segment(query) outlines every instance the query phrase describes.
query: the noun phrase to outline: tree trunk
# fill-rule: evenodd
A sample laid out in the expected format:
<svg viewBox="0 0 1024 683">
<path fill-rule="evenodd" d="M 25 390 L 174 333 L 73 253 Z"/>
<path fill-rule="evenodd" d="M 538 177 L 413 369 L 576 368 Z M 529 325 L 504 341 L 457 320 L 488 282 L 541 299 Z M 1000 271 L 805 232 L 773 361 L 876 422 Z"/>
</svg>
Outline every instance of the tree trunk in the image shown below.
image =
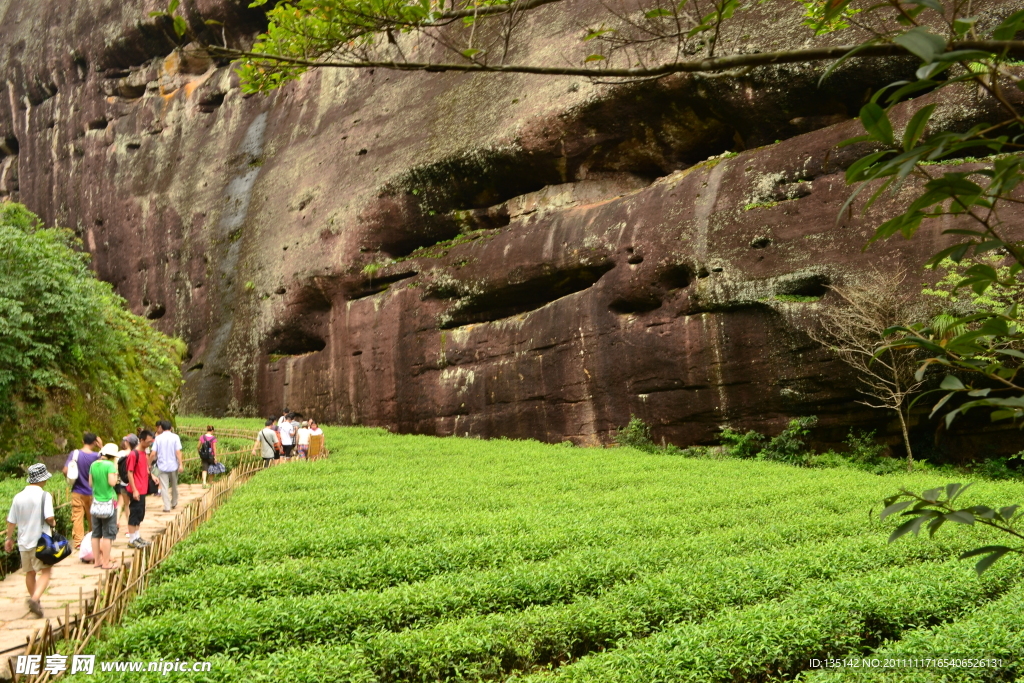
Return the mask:
<svg viewBox="0 0 1024 683">
<path fill-rule="evenodd" d="M 903 439 L 907 453 L 907 463 L 908 473 L 913 471 L 913 457 L 909 437 L 906 419 L 905 418 L 902 407 L 896 409 L 899 416 L 901 425 Z"/>
</svg>

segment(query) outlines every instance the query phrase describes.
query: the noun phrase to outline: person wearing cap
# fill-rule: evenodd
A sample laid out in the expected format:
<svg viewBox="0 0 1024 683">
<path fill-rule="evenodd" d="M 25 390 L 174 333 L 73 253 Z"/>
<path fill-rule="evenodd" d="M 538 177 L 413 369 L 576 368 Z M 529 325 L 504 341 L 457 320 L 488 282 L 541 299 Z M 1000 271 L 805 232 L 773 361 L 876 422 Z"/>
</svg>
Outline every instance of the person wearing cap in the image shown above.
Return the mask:
<svg viewBox="0 0 1024 683">
<path fill-rule="evenodd" d="M 68 456 L 63 469 L 63 474 L 68 475 L 70 466 L 74 461 L 78 474 L 77 478 L 71 479 L 72 536 L 74 548 L 78 549 L 86 532 L 85 527 L 91 516 L 89 511 L 92 503 L 92 490 L 88 483 L 88 474 L 91 464 L 98 459 L 98 449 L 103 446 L 103 442 L 94 433 L 86 433 L 83 437 L 83 446 L 71 452 Z"/>
<path fill-rule="evenodd" d="M 141 430 L 138 435 L 138 444 L 127 456 L 128 483 L 126 488 L 129 495 L 129 515 L 128 522 L 129 546 L 139 549 L 144 548 L 150 544 L 141 538 L 139 528 L 144 521 L 146 510 L 146 497 L 149 492 L 150 476 L 146 448 L 153 443 L 153 434 L 147 430 Z"/>
<path fill-rule="evenodd" d="M 89 483 L 92 488 L 94 503 L 114 503 L 116 497 L 114 486 L 119 478 L 115 461 L 118 451 L 116 444 L 110 443 L 103 446 L 99 454 L 101 458 L 90 466 Z M 111 559 L 111 546 L 117 535 L 117 509 L 108 517 L 102 517 L 92 514 L 92 534 L 96 549 L 95 567 L 102 569 L 114 569 Z"/>
<path fill-rule="evenodd" d="M 16 527 L 18 532 L 18 544 L 22 566 L 26 573 L 26 585 L 29 595 L 27 602 L 31 612 L 39 618 L 43 617 L 41 598 L 50 581 L 51 567 L 44 564 L 36 558 L 35 551 L 42 534 L 52 534 L 55 526 L 53 496 L 43 490 L 45 483 L 52 476 L 43 463 L 35 463 L 28 468 L 27 486 L 13 498 L 7 520 L 5 551 L 9 553 L 13 550 L 13 537 Z"/>
</svg>

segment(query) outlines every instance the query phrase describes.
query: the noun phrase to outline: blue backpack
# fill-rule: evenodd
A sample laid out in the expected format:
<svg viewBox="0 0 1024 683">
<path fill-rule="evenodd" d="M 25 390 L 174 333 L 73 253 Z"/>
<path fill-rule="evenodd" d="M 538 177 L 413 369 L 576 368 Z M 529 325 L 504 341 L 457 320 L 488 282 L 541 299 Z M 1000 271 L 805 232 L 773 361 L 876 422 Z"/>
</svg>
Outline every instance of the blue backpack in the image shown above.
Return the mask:
<svg viewBox="0 0 1024 683">
<path fill-rule="evenodd" d="M 72 554 L 72 550 L 71 543 L 64 537 L 58 533 L 54 527 L 51 534 L 41 534 L 35 552 L 35 556 L 44 564 L 48 566 L 55 565 Z M 43 517 L 43 524 L 46 525 L 45 516 L 45 504 L 41 506 L 41 513 Z M 45 497 L 51 494 L 44 494 Z"/>
</svg>

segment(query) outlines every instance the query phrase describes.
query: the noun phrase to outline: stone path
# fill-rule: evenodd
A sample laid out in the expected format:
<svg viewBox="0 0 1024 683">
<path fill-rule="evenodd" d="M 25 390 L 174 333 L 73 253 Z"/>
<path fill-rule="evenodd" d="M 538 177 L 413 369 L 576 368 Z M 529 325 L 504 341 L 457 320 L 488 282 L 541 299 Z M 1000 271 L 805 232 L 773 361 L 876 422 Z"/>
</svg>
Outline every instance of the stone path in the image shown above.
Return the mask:
<svg viewBox="0 0 1024 683">
<path fill-rule="evenodd" d="M 50 619 L 53 627 L 57 626 L 57 619 L 65 616 L 65 605 L 69 603 L 71 616 L 78 612 L 80 592 L 87 599 L 97 589 L 104 572 L 80 561 L 76 554 L 54 566 L 50 583 L 42 599 L 44 619 L 35 618 L 28 610 L 26 602 L 25 572 L 19 571 L 6 577 L 0 584 L 0 652 L 23 645 L 32 631 L 43 626 L 45 619 Z M 204 490 L 200 484 L 180 485 L 178 507 L 170 513 L 163 513 L 160 496 L 148 496 L 146 516 L 141 527 L 142 537 L 147 540 L 163 530 L 170 521 L 193 500 L 202 496 Z M 134 550 L 127 545 L 126 526 L 119 529 L 118 539 L 114 542 L 112 556 L 119 566 L 122 560 L 129 564 Z M 18 654 L 18 650 L 0 654 L 0 679 L 9 678 L 8 657 Z"/>
</svg>

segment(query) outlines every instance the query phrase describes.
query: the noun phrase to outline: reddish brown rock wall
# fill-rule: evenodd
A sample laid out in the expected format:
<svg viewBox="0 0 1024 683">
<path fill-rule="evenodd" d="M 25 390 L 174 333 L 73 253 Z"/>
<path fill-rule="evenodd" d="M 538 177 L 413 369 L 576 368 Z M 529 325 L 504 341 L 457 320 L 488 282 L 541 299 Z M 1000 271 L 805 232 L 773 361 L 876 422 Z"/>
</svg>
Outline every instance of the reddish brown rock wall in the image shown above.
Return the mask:
<svg viewBox="0 0 1024 683">
<path fill-rule="evenodd" d="M 11 2 L 0 5 L 0 65 L 8 85 L 0 117 L 0 193 L 81 234 L 100 275 L 166 332 L 181 335 L 191 346 L 182 410 L 208 413 L 274 413 L 286 405 L 324 421 L 385 426 L 405 431 L 599 442 L 635 414 L 654 425 L 655 436 L 680 444 L 712 441 L 720 425 L 776 432 L 794 415 L 818 414 L 824 440 L 840 438 L 850 424 L 884 426 L 887 418 L 856 405 L 855 380 L 804 334 L 829 296 L 816 303 L 787 303 L 786 295 L 820 296 L 829 284 L 859 278 L 872 264 L 918 266 L 941 243 L 935 235 L 861 251 L 877 216 L 835 218 L 847 192 L 841 173 L 855 152 L 834 147 L 858 128 L 850 121 L 867 92 L 914 67 L 901 60 L 847 68 L 818 89 L 817 74 L 801 67 L 764 70 L 738 82 L 687 76 L 615 89 L 576 79 L 351 72 L 314 73 L 270 96 L 243 97 L 229 68 L 194 54 L 175 54 L 159 22 L 147 16 L 160 2 Z M 599 7 L 581 0 L 547 8 L 528 20 L 529 42 L 517 57 L 528 62 L 574 46 L 578 20 Z M 798 11 L 787 4 L 741 23 L 725 49 L 765 49 L 803 43 Z M 242 44 L 260 27 L 261 15 L 238 1 L 185 2 L 194 26 L 209 17 L 226 22 L 232 44 Z M 950 103 L 947 116 L 969 121 L 988 105 L 967 92 Z"/>
</svg>

